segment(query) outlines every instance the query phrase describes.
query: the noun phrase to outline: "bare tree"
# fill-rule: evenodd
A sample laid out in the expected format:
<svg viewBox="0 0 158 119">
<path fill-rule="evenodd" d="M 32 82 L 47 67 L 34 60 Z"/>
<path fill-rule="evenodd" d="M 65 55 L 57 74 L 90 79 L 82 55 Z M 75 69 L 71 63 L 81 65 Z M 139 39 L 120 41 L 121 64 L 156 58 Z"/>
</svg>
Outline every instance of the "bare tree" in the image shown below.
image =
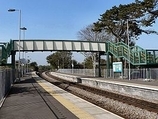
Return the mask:
<svg viewBox="0 0 158 119">
<path fill-rule="evenodd" d="M 78 32 L 78 38 L 83 41 L 106 41 L 111 40 L 111 35 L 110 34 L 106 34 L 106 32 L 105 31 L 101 32 L 94 31 L 93 28 L 94 30 L 94 25 L 92 24 L 90 25 L 89 25 L 85 28 L 84 28 Z"/>
<path fill-rule="evenodd" d="M 98 41 L 103 42 L 110 41 L 112 40 L 112 36 L 110 34 L 106 34 L 106 32 L 104 31 L 100 32 L 92 30 L 94 29 L 94 25 L 92 24 L 90 25 L 89 25 L 85 28 L 84 28 L 78 32 L 78 39 L 82 41 L 89 41 L 100 42 Z M 93 67 L 94 70 L 96 67 L 96 57 L 97 53 L 91 52 L 82 52 L 82 53 L 86 58 L 91 57 L 92 57 Z"/>
</svg>

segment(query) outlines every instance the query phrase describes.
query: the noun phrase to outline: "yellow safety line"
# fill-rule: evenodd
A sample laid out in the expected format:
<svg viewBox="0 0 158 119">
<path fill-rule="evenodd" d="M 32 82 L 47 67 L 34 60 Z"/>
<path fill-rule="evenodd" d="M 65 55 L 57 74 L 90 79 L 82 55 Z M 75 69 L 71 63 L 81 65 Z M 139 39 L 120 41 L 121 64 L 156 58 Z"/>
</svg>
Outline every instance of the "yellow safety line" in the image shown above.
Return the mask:
<svg viewBox="0 0 158 119">
<path fill-rule="evenodd" d="M 59 94 L 55 93 L 52 88 L 48 87 L 45 83 L 44 85 L 44 82 L 41 82 L 36 80 L 38 84 L 42 86 L 45 90 L 57 100 L 64 106 L 74 114 L 80 119 L 94 119 L 94 117 L 89 114 L 90 113 L 86 112 L 78 107 L 74 104 L 68 100 L 64 98 L 64 97 Z"/>
</svg>

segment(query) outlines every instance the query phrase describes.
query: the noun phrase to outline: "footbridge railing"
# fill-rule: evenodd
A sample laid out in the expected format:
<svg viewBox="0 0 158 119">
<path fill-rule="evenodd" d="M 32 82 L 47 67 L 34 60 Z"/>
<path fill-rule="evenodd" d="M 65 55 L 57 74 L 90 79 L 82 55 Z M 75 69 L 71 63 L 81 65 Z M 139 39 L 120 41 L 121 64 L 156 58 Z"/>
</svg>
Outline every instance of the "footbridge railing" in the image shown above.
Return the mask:
<svg viewBox="0 0 158 119">
<path fill-rule="evenodd" d="M 113 55 L 118 58 L 122 58 L 122 57 L 129 61 L 132 65 L 151 65 L 158 64 L 158 50 L 146 50 L 138 46 L 129 47 L 129 46 L 122 42 L 115 43 L 109 42 L 107 42 L 107 52 L 109 52 Z"/>
</svg>

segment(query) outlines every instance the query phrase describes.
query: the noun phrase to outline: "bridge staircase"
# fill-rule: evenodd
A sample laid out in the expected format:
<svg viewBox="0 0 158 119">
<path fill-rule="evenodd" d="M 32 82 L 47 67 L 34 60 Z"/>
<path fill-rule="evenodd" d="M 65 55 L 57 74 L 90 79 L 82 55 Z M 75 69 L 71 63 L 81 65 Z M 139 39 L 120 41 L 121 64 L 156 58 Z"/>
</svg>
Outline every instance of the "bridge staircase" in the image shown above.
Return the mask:
<svg viewBox="0 0 158 119">
<path fill-rule="evenodd" d="M 151 68 L 154 67 L 158 67 L 158 50 L 146 50 L 138 46 L 134 46 L 130 47 L 126 44 L 122 42 L 115 43 L 111 42 L 107 42 L 107 52 L 111 53 L 111 54 L 117 58 L 123 58 L 130 62 L 133 65 L 138 66 L 142 66 Z"/>
<path fill-rule="evenodd" d="M 6 43 L 0 43 L 0 66 L 3 65 L 7 65 L 7 60 L 9 56 L 10 58 L 11 52 L 13 49 L 13 42 L 11 39 L 10 42 Z"/>
</svg>

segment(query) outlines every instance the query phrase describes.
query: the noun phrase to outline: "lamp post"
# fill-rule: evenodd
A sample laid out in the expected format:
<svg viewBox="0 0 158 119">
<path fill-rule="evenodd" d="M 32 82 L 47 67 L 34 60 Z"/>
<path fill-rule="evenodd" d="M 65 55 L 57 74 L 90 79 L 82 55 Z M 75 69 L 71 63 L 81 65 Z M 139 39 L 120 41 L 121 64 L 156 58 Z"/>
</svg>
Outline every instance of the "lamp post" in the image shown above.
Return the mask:
<svg viewBox="0 0 158 119">
<path fill-rule="evenodd" d="M 28 29 L 26 27 L 23 27 L 19 29 L 23 31 L 23 41 L 25 38 L 25 31 Z M 23 53 L 23 57 L 21 58 L 24 58 L 24 51 Z M 23 48 L 23 50 L 24 50 L 24 49 Z"/>
<path fill-rule="evenodd" d="M 19 29 L 23 31 L 23 41 L 25 38 L 25 31 L 28 29 L 26 27 L 23 27 Z M 22 72 L 22 77 L 24 74 L 24 67 L 25 63 L 23 61 Z M 25 62 L 26 58 L 24 58 L 24 52 L 23 50 L 23 54 L 22 58 Z M 24 48 L 22 49 L 24 50 Z"/>
<path fill-rule="evenodd" d="M 26 27 L 22 27 L 22 28 L 19 29 L 22 30 L 23 30 L 23 41 L 25 38 L 25 31 L 28 29 Z"/>
<path fill-rule="evenodd" d="M 128 46 L 128 52 L 129 64 L 129 70 L 128 72 L 129 74 L 128 73 L 129 77 L 128 75 L 129 79 L 130 81 L 130 46 L 129 33 L 129 29 L 128 18 L 127 20 L 127 34 Z"/>
<path fill-rule="evenodd" d="M 27 58 L 27 52 L 25 52 L 25 75 L 27 72 L 27 61 L 28 63 Z"/>
<path fill-rule="evenodd" d="M 20 46 L 21 38 L 21 28 L 20 30 L 21 26 L 21 10 L 17 9 L 9 9 L 8 12 L 17 12 L 15 11 L 19 12 L 19 50 L 18 48 L 19 52 L 19 56 L 18 69 L 18 73 L 19 71 L 18 76 L 20 82 L 20 72 L 21 74 L 20 67 L 20 50 L 21 44 Z"/>
</svg>

